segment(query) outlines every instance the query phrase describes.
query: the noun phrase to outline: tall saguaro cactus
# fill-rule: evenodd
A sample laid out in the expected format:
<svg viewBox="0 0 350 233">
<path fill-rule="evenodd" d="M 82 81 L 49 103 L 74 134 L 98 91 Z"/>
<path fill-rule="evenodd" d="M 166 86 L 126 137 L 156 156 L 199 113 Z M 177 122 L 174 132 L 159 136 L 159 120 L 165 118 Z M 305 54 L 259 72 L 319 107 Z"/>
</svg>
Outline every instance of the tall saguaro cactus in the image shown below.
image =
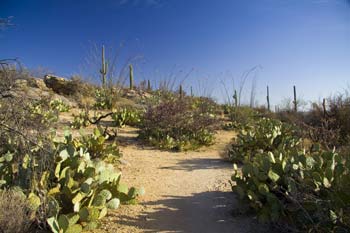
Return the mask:
<svg viewBox="0 0 350 233">
<path fill-rule="evenodd" d="M 147 82 L 147 90 L 150 91 L 152 90 L 151 85 L 151 83 L 149 79 Z"/>
<path fill-rule="evenodd" d="M 234 93 L 233 98 L 235 103 L 235 107 L 238 107 L 238 99 L 237 90 L 234 90 Z"/>
<path fill-rule="evenodd" d="M 294 106 L 294 111 L 297 112 L 297 98 L 296 94 L 297 96 L 296 91 L 296 87 L 294 84 L 293 88 L 294 94 L 294 102 L 293 100 Z"/>
<path fill-rule="evenodd" d="M 180 83 L 179 92 L 180 97 L 182 100 L 183 94 L 183 89 L 181 84 Z"/>
<path fill-rule="evenodd" d="M 130 63 L 129 68 L 129 75 L 130 87 L 129 85 L 130 90 L 132 90 L 134 86 L 134 78 L 133 71 L 133 67 Z"/>
<path fill-rule="evenodd" d="M 270 101 L 269 90 L 269 86 L 267 86 L 267 97 L 266 95 L 267 101 L 267 106 L 269 112 L 270 110 Z"/>
<path fill-rule="evenodd" d="M 105 48 L 103 44 L 102 49 L 102 66 L 100 70 L 100 72 L 102 76 L 101 78 L 102 82 L 102 87 L 105 88 L 106 86 L 106 77 L 108 70 L 108 64 L 105 60 Z"/>
</svg>

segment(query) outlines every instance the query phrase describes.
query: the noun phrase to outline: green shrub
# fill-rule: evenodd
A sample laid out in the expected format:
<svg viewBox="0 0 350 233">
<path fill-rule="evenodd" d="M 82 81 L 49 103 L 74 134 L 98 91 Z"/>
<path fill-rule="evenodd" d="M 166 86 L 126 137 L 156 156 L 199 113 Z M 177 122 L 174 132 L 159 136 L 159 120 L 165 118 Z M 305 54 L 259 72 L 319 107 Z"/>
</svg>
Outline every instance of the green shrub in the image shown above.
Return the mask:
<svg viewBox="0 0 350 233">
<path fill-rule="evenodd" d="M 229 118 L 231 122 L 232 123 L 223 127 L 226 129 L 238 129 L 242 127 L 255 121 L 261 117 L 261 114 L 252 108 L 245 106 L 241 106 L 237 107 L 225 105 L 224 107 L 224 111 L 227 112 Z"/>
<path fill-rule="evenodd" d="M 319 146 L 315 145 L 309 151 L 301 148 L 296 142 L 301 140 L 293 131 L 283 134 L 281 128 L 283 124 L 274 120 L 263 120 L 269 122 L 260 129 L 252 129 L 253 136 L 258 130 L 262 130 L 267 135 L 273 135 L 269 137 L 253 137 L 248 140 L 245 148 L 243 144 L 240 151 L 242 158 L 242 167 L 240 172 L 234 164 L 235 171 L 232 177 L 232 187 L 234 192 L 238 193 L 241 198 L 249 203 L 252 208 L 256 210 L 260 221 L 278 223 L 297 231 L 314 232 L 346 232 L 350 230 L 350 164 L 349 155 L 342 156 L 333 151 L 321 151 Z M 254 151 L 247 145 L 253 145 Z M 274 144 L 279 136 L 278 143 Z"/>
<path fill-rule="evenodd" d="M 144 116 L 140 134 L 139 136 L 151 144 L 163 149 L 182 150 L 194 149 L 204 145 L 210 145 L 214 139 L 214 134 L 217 124 L 217 120 L 214 114 L 212 114 L 210 109 L 193 101 L 191 98 L 186 98 L 182 99 L 179 99 L 163 102 L 157 106 L 149 107 Z"/>
</svg>

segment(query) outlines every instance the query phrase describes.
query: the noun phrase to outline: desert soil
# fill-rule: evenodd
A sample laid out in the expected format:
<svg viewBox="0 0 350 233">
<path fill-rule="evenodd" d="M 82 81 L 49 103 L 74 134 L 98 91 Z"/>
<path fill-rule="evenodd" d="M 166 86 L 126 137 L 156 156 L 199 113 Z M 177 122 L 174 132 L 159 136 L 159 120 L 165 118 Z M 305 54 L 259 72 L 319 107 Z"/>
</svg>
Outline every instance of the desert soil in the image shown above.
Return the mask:
<svg viewBox="0 0 350 233">
<path fill-rule="evenodd" d="M 135 205 L 124 205 L 112 213 L 104 220 L 102 228 L 94 232 L 104 232 L 132 233 L 143 232 L 172 232 L 217 233 L 235 232 L 239 233 L 252 232 L 267 232 L 265 227 L 258 224 L 254 216 L 240 213 L 240 204 L 231 191 L 229 180 L 232 173 L 232 164 L 224 160 L 221 155 L 234 136 L 234 132 L 224 131 L 219 131 L 216 136 L 216 144 L 193 152 L 174 152 L 162 151 L 152 148 L 144 147 L 137 139 L 137 129 L 126 128 L 121 130 L 120 134 L 123 157 L 121 169 L 123 174 L 122 181 L 129 185 L 145 188 L 146 194 L 140 198 L 139 203 Z"/>
</svg>

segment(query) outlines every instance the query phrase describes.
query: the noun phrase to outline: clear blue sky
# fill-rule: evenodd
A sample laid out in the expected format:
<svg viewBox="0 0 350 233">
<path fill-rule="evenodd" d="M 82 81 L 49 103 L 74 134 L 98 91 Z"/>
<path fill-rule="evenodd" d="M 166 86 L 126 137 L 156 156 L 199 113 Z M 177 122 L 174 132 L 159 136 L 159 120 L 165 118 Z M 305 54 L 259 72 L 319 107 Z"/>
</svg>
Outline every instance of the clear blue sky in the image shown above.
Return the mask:
<svg viewBox="0 0 350 233">
<path fill-rule="evenodd" d="M 0 0 L 0 17 L 12 16 L 16 27 L 0 32 L 0 50 L 1 58 L 19 57 L 27 67 L 34 68 L 41 66 L 46 67 L 59 75 L 64 76 L 82 72 L 82 66 L 87 53 L 92 44 L 112 46 L 117 46 L 123 41 L 126 45 L 123 49 L 125 54 L 142 55 L 143 59 L 136 67 L 137 80 L 149 78 L 154 81 L 170 74 L 183 72 L 179 79 L 193 69 L 192 73 L 185 82 L 186 89 L 193 85 L 195 90 L 200 88 L 211 93 L 219 99 L 223 99 L 223 86 L 220 81 L 226 83 L 228 90 L 232 91 L 232 76 L 237 86 L 242 72 L 257 65 L 261 66 L 251 75 L 257 78 L 257 99 L 260 104 L 265 103 L 265 87 L 269 84 L 272 102 L 278 104 L 283 98 L 292 96 L 292 85 L 296 85 L 300 96 L 307 100 L 314 100 L 342 90 L 350 81 L 350 1 L 346 0 L 189 0 L 38 0 Z"/>
</svg>

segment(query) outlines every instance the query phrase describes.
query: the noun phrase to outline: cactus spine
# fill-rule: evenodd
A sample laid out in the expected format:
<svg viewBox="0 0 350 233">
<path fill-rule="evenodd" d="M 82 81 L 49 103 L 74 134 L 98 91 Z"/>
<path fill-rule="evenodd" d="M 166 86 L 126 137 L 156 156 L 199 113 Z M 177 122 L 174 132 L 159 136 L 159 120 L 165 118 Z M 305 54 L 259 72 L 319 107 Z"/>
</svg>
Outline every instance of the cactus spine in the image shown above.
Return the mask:
<svg viewBox="0 0 350 233">
<path fill-rule="evenodd" d="M 100 70 L 100 72 L 102 76 L 101 78 L 102 82 L 102 87 L 105 88 L 106 86 L 106 76 L 108 69 L 108 64 L 105 60 L 105 48 L 103 44 L 102 49 L 102 66 Z"/>
<path fill-rule="evenodd" d="M 129 68 L 129 72 L 130 86 L 129 85 L 130 90 L 132 90 L 134 86 L 133 81 L 134 81 L 133 72 L 133 67 L 130 63 Z"/>
</svg>

